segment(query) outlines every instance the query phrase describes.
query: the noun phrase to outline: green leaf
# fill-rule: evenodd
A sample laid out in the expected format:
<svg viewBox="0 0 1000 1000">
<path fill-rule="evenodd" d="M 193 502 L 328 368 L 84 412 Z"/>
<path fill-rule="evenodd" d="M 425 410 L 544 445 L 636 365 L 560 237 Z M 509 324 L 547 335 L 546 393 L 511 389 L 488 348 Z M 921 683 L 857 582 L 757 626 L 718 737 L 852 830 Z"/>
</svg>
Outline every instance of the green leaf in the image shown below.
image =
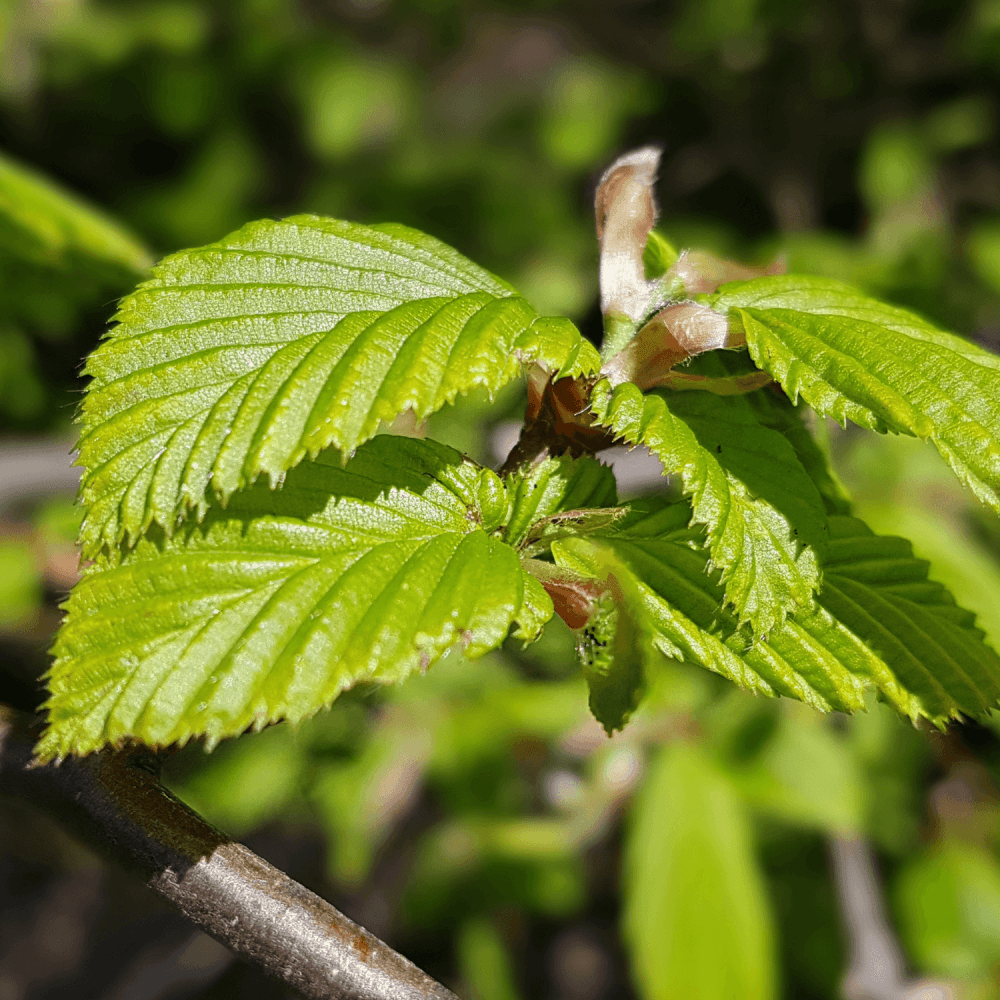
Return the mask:
<svg viewBox="0 0 1000 1000">
<path fill-rule="evenodd" d="M 826 453 L 806 424 L 804 418 L 810 412 L 804 403 L 794 404 L 783 392 L 775 391 L 776 387 L 745 393 L 731 402 L 749 407 L 758 422 L 781 435 L 792 448 L 801 465 L 819 493 L 828 514 L 850 515 L 850 499 L 831 467 Z M 692 358 L 685 371 L 715 379 L 745 376 L 751 363 L 745 351 L 713 350 Z M 822 424 L 817 430 L 821 435 L 825 428 Z"/>
<path fill-rule="evenodd" d="M 747 396 L 724 397 L 704 392 L 668 393 L 664 397 L 671 414 L 680 418 L 691 428 L 701 446 L 714 456 L 731 481 L 740 481 L 752 496 L 766 502 L 785 517 L 797 542 L 819 548 L 825 543 L 827 536 L 827 519 L 823 500 L 815 483 L 801 462 L 793 445 L 780 430 L 766 426 Z M 765 395 L 761 390 L 751 395 Z"/>
<path fill-rule="evenodd" d="M 643 619 L 635 616 L 617 581 L 612 578 L 610 592 L 602 599 L 590 621 L 577 632 L 577 651 L 589 690 L 589 706 L 593 715 L 609 735 L 623 728 L 640 703 L 644 687 L 644 661 L 652 644 L 652 637 L 644 626 Z"/>
<path fill-rule="evenodd" d="M 137 273 L 147 270 L 151 262 L 145 248 L 120 225 L 46 178 L 0 154 L 0 255 L 44 267 L 63 267 L 87 261 Z"/>
<path fill-rule="evenodd" d="M 932 440 L 962 482 L 984 502 L 1000 511 L 1000 358 L 960 338 L 936 329 L 918 316 L 871 299 L 847 285 L 827 279 L 782 276 L 731 284 L 705 300 L 743 328 L 753 361 L 779 381 L 792 400 L 801 395 L 818 413 L 880 431 L 890 430 Z"/>
<path fill-rule="evenodd" d="M 85 371 L 93 379 L 84 402 L 80 462 L 85 468 L 81 496 L 88 508 L 81 538 L 87 556 L 126 539 L 132 543 L 154 522 L 170 532 L 188 508 L 203 513 L 214 497 L 223 502 L 265 472 L 276 485 L 289 468 L 331 446 L 347 457 L 385 422 L 410 409 L 421 419 L 478 385 L 494 392 L 534 362 L 579 373 L 596 368 L 598 356 L 567 320 L 539 320 L 533 308 L 507 285 L 436 240 L 396 224 L 367 227 L 308 215 L 277 222 L 254 222 L 215 244 L 170 256 L 154 269 L 154 277 L 124 300 L 111 334 L 90 358 Z"/>
<path fill-rule="evenodd" d="M 663 276 L 666 272 L 678 259 L 678 252 L 663 235 L 651 229 L 647 235 L 647 239 L 643 254 L 644 269 L 647 279 L 654 279 Z"/>
<path fill-rule="evenodd" d="M 613 508 L 617 501 L 616 481 L 611 468 L 588 456 L 574 459 L 567 455 L 546 459 L 535 465 L 511 474 L 507 479 L 511 508 L 505 531 L 505 537 L 509 544 L 520 547 L 564 532 L 582 533 L 591 523 L 606 526 L 617 512 L 592 508 Z"/>
<path fill-rule="evenodd" d="M 820 495 L 827 514 L 850 516 L 851 504 L 847 493 L 831 467 L 827 454 L 807 427 L 803 419 L 804 404 L 793 404 L 785 395 L 767 391 L 756 391 L 744 396 L 760 423 L 781 435 L 793 449 L 802 467 L 810 478 Z"/>
<path fill-rule="evenodd" d="M 819 572 L 814 549 L 801 543 L 822 540 L 822 501 L 791 448 L 781 435 L 762 426 L 740 402 L 699 393 L 697 398 L 678 395 L 669 405 L 659 396 L 643 396 L 635 386 L 625 383 L 612 390 L 606 381 L 595 386 L 592 410 L 597 423 L 613 430 L 616 436 L 633 445 L 643 444 L 661 460 L 666 473 L 679 476 L 685 495 L 692 497 L 693 523 L 705 525 L 713 565 L 721 570 L 728 601 L 759 635 L 767 635 L 789 612 L 811 606 L 813 592 L 819 584 Z M 770 497 L 794 514 L 794 521 L 768 501 Z M 672 410 L 688 411 L 693 426 Z M 746 484 L 736 473 L 750 476 Z M 700 432 L 710 447 L 697 439 Z M 722 465 L 722 456 L 733 471 Z M 767 496 L 754 495 L 754 488 Z"/>
<path fill-rule="evenodd" d="M 636 979 L 645 1000 L 734 1000 L 769 1000 L 776 995 L 774 932 L 763 879 L 753 851 L 749 825 L 734 788 L 694 744 L 676 743 L 665 748 L 654 761 L 631 820 L 625 849 L 624 930 Z"/>
<path fill-rule="evenodd" d="M 993 980 L 995 965 L 1000 959 L 1000 867 L 993 852 L 984 847 L 947 839 L 925 854 L 907 862 L 898 877 L 894 892 L 901 933 L 909 954 L 921 970 L 967 982 L 980 976 L 985 983 Z"/>
<path fill-rule="evenodd" d="M 726 610 L 718 573 L 708 574 L 706 553 L 691 546 L 690 532 L 680 526 L 681 516 L 667 508 L 647 504 L 606 534 L 555 542 L 551 550 L 558 565 L 605 580 L 609 572 L 609 552 L 618 563 L 614 574 L 622 587 L 631 577 L 635 595 L 631 602 L 653 633 L 655 645 L 666 655 L 701 665 L 758 694 L 790 696 L 821 710 L 857 711 L 865 707 L 864 690 L 870 686 L 911 719 L 924 716 L 939 726 L 961 714 L 982 715 L 1000 700 L 1000 657 L 984 643 L 971 613 L 957 607 L 945 588 L 927 579 L 927 562 L 914 558 L 908 541 L 873 535 L 859 520 L 837 517 L 830 518 L 831 538 L 823 559 L 824 581 L 815 610 L 791 616 L 764 638 L 756 639 Z"/>
<path fill-rule="evenodd" d="M 227 510 L 211 508 L 200 525 L 187 524 L 171 538 L 147 536 L 117 564 L 101 558 L 71 593 L 49 676 L 48 728 L 37 750 L 42 759 L 87 752 L 128 737 L 161 746 L 206 733 L 209 743 L 282 718 L 295 722 L 311 715 L 357 681 L 396 682 L 415 670 L 425 670 L 453 646 L 474 658 L 498 646 L 521 613 L 525 589 L 517 553 L 481 528 L 482 471 L 451 449 L 429 442 L 381 435 L 360 449 L 344 469 L 329 457 L 299 465 L 276 493 L 262 484 L 235 495 Z M 536 607 L 525 616 L 537 630 L 543 617 Z"/>
<path fill-rule="evenodd" d="M 977 717 L 995 706 L 1000 698 L 1000 657 L 983 642 L 983 633 L 975 625 L 975 614 L 957 606 L 951 594 L 940 584 L 927 579 L 928 563 L 913 556 L 911 543 L 903 539 L 874 535 L 862 522 L 847 518 L 831 519 L 831 543 L 824 559 L 825 579 L 819 602 L 889 666 L 901 686 L 918 696 L 920 713 L 939 723 L 963 713 Z"/>
</svg>

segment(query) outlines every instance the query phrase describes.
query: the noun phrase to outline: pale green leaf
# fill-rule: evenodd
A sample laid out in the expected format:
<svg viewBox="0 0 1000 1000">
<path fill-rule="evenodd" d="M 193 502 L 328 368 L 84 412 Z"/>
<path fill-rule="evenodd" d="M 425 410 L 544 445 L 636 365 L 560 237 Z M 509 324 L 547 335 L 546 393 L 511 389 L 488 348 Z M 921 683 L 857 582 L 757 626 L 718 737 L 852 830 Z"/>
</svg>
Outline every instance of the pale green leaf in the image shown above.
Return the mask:
<svg viewBox="0 0 1000 1000">
<path fill-rule="evenodd" d="M 960 338 L 937 329 L 918 316 L 871 299 L 851 287 L 832 280 L 789 275 L 730 284 L 706 300 L 744 329 L 749 350 L 756 364 L 777 379 L 791 398 L 803 397 L 818 413 L 877 430 L 889 430 L 932 440 L 958 476 L 983 501 L 1000 511 L 1000 358 Z"/>
<path fill-rule="evenodd" d="M 649 505 L 606 534 L 555 542 L 551 548 L 557 564 L 604 580 L 613 572 L 620 585 L 632 589 L 631 603 L 640 610 L 662 653 L 704 666 L 756 693 L 789 696 L 821 710 L 857 711 L 865 707 L 864 692 L 870 686 L 912 719 L 923 716 L 939 725 L 962 714 L 982 715 L 1000 700 L 1000 657 L 984 642 L 971 613 L 960 608 L 942 586 L 927 579 L 927 563 L 913 557 L 910 544 L 902 539 L 873 535 L 860 521 L 841 517 L 830 518 L 831 538 L 823 557 L 824 581 L 815 610 L 791 616 L 764 638 L 754 639 L 724 607 L 724 593 L 716 574 L 706 573 L 706 555 L 694 547 L 676 512 Z"/>
<path fill-rule="evenodd" d="M 597 423 L 613 430 L 616 436 L 631 444 L 647 446 L 663 463 L 665 473 L 679 476 L 685 495 L 692 497 L 693 523 L 705 525 L 713 565 L 722 571 L 727 600 L 760 636 L 768 634 L 789 612 L 811 606 L 813 593 L 820 581 L 815 549 L 802 543 L 823 539 L 823 503 L 788 442 L 778 433 L 762 426 L 744 404 L 699 393 L 699 401 L 689 405 L 687 396 L 678 396 L 669 406 L 661 396 L 644 396 L 628 382 L 612 390 L 606 381 L 594 388 L 592 411 Z M 693 427 L 671 409 L 690 408 Z M 744 483 L 736 473 L 751 476 L 752 484 Z M 698 438 L 699 432 L 713 448 L 707 448 Z M 722 456 L 736 471 L 730 472 L 722 463 Z M 754 495 L 753 486 L 768 496 Z M 788 483 L 789 490 L 783 495 L 780 487 Z M 781 511 L 768 499 L 781 503 Z M 793 521 L 783 510 L 793 512 Z"/>
<path fill-rule="evenodd" d="M 727 773 L 747 802 L 756 810 L 788 822 L 838 834 L 856 834 L 862 829 L 865 803 L 864 784 L 858 765 L 842 738 L 819 715 L 803 708 L 799 713 L 782 713 L 773 735 L 759 754 L 742 765 L 734 762 L 727 769 Z"/>
<path fill-rule="evenodd" d="M 72 591 L 49 677 L 48 727 L 37 752 L 44 759 L 89 751 L 127 737 L 160 746 L 206 733 L 209 743 L 282 718 L 297 722 L 329 704 L 340 691 L 360 681 L 396 682 L 415 670 L 425 670 L 453 646 L 474 658 L 500 645 L 521 612 L 525 589 L 516 552 L 481 528 L 482 471 L 451 449 L 429 442 L 383 435 L 363 446 L 345 469 L 329 457 L 299 465 L 276 493 L 261 484 L 235 495 L 227 509 L 211 508 L 200 525 L 186 524 L 169 539 L 150 533 L 116 565 L 102 558 Z M 542 615 L 535 608 L 526 616 L 538 626 Z"/>
<path fill-rule="evenodd" d="M 81 536 L 86 555 L 135 539 L 154 522 L 169 531 L 188 508 L 203 512 L 214 497 L 223 501 L 264 473 L 275 483 L 302 459 L 334 446 L 346 457 L 384 422 L 409 409 L 421 419 L 476 386 L 495 391 L 533 362 L 581 373 L 597 365 L 597 355 L 567 320 L 539 320 L 533 308 L 509 286 L 438 241 L 400 225 L 366 226 L 302 215 L 282 222 L 256 222 L 212 245 L 170 256 L 154 269 L 154 276 L 123 301 L 114 329 L 89 360 L 85 371 L 93 379 L 84 403 L 79 462 L 85 467 L 81 496 L 88 509 Z"/>
<path fill-rule="evenodd" d="M 760 870 L 754 854 L 748 822 L 734 787 L 694 744 L 678 742 L 663 749 L 652 765 L 633 813 L 625 847 L 624 930 L 637 983 L 644 1000 L 770 1000 L 776 996 L 774 930 Z"/>
</svg>

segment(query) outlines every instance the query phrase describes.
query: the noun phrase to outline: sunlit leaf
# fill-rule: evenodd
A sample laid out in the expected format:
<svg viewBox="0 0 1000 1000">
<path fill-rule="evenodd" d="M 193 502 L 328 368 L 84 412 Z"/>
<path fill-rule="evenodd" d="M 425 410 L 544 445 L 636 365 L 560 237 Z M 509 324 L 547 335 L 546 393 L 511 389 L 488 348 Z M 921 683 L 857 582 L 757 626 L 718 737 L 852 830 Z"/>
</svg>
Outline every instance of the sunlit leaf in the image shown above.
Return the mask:
<svg viewBox="0 0 1000 1000">
<path fill-rule="evenodd" d="M 698 402 L 689 403 L 685 394 L 669 405 L 661 396 L 643 396 L 635 386 L 625 383 L 612 390 L 605 381 L 594 389 L 593 413 L 597 422 L 628 443 L 646 445 L 663 463 L 665 473 L 679 476 L 685 495 L 692 497 L 693 523 L 704 525 L 713 565 L 721 570 L 728 603 L 763 636 L 769 633 L 790 611 L 809 607 L 820 577 L 814 547 L 826 535 L 821 497 L 784 437 L 759 423 L 746 405 L 700 393 Z"/>
<path fill-rule="evenodd" d="M 932 440 L 961 480 L 983 501 L 1000 511 L 1000 358 L 963 339 L 939 330 L 916 315 L 869 298 L 849 286 L 827 279 L 784 276 L 731 284 L 706 300 L 743 328 L 754 363 L 775 377 L 793 400 L 801 395 L 818 413 L 880 431 L 890 430 Z"/>
<path fill-rule="evenodd" d="M 552 549 L 557 564 L 604 580 L 613 572 L 621 585 L 634 587 L 633 603 L 653 631 L 656 645 L 664 654 L 700 664 L 757 693 L 793 697 L 822 710 L 856 711 L 864 707 L 864 689 L 872 687 L 911 719 L 924 716 L 939 724 L 962 714 L 981 715 L 1000 700 L 1000 658 L 982 639 L 971 612 L 960 609 L 942 586 L 927 579 L 927 562 L 914 558 L 910 544 L 902 539 L 873 535 L 862 523 L 850 518 L 831 517 L 831 540 L 824 555 L 824 581 L 815 610 L 790 616 L 764 638 L 754 639 L 724 607 L 724 593 L 716 575 L 707 572 L 705 551 L 694 548 L 676 512 L 653 506 L 644 517 L 641 510 L 607 534 L 554 542 Z"/>
<path fill-rule="evenodd" d="M 365 226 L 304 215 L 282 222 L 254 222 L 215 244 L 170 256 L 154 269 L 154 276 L 123 301 L 111 334 L 89 360 L 85 371 L 93 379 L 84 403 L 79 462 L 85 467 L 81 498 L 88 507 L 82 533 L 85 554 L 135 539 L 154 522 L 169 531 L 188 508 L 203 512 L 214 497 L 223 501 L 264 473 L 275 483 L 301 460 L 331 446 L 346 455 L 406 409 L 421 419 L 478 385 L 493 392 L 519 374 L 526 363 L 536 362 L 576 374 L 596 366 L 598 355 L 567 320 L 539 320 L 533 308 L 509 286 L 438 241 L 400 225 Z"/>
<path fill-rule="evenodd" d="M 392 682 L 430 666 L 453 646 L 474 658 L 501 644 L 520 612 L 525 590 L 517 553 L 481 528 L 482 471 L 450 449 L 430 442 L 383 436 L 368 443 L 344 469 L 332 458 L 300 464 L 277 493 L 262 484 L 236 495 L 226 510 L 211 508 L 201 525 L 187 524 L 171 538 L 148 536 L 116 565 L 100 560 L 72 592 L 49 678 L 48 727 L 37 752 L 44 758 L 80 753 L 129 737 L 159 746 L 206 733 L 210 743 L 281 718 L 296 721 L 313 714 L 357 681 Z M 536 608 L 526 617 L 538 628 L 542 619 Z"/>
</svg>

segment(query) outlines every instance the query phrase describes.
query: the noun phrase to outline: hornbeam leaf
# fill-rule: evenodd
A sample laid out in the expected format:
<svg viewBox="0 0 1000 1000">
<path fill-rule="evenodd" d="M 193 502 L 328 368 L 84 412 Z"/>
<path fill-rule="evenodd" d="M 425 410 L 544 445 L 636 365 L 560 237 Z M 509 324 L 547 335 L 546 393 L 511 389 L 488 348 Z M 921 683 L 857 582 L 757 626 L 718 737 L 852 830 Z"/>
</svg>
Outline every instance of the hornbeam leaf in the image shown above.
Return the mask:
<svg viewBox="0 0 1000 1000">
<path fill-rule="evenodd" d="M 825 543 L 827 536 L 827 518 L 822 496 L 792 444 L 783 433 L 766 426 L 758 416 L 749 396 L 724 397 L 705 392 L 664 393 L 669 412 L 685 421 L 694 433 L 698 441 L 718 462 L 730 479 L 742 482 L 751 495 L 768 503 L 786 518 L 797 541 L 818 548 Z M 750 395 L 766 395 L 762 390 Z"/>
<path fill-rule="evenodd" d="M 451 449 L 429 442 L 383 435 L 363 446 L 344 468 L 327 455 L 289 472 L 284 488 L 273 493 L 263 483 L 237 494 L 227 509 L 211 508 L 200 525 L 186 524 L 171 537 L 150 533 L 116 565 L 101 558 L 71 593 L 49 676 L 48 727 L 37 750 L 40 759 L 83 753 L 128 738 L 159 746 L 206 734 L 209 743 L 279 719 L 300 720 L 328 705 L 340 691 L 360 681 L 391 683 L 428 667 L 453 646 L 474 658 L 500 645 L 514 621 L 529 640 L 553 611 L 533 583 L 526 601 L 523 574 L 516 551 L 482 529 L 481 501 L 494 502 L 479 469 Z"/>
<path fill-rule="evenodd" d="M 779 381 L 792 400 L 801 395 L 818 413 L 880 431 L 888 430 L 932 440 L 958 476 L 981 500 L 1000 511 L 1000 358 L 960 338 L 937 329 L 917 315 L 870 299 L 851 287 L 828 279 L 782 276 L 731 284 L 706 299 L 716 310 L 729 313 L 731 322 L 742 325 L 753 361 Z"/>
<path fill-rule="evenodd" d="M 598 355 L 567 320 L 540 320 L 533 308 L 508 285 L 434 239 L 399 225 L 366 226 L 302 215 L 280 222 L 254 222 L 215 244 L 170 256 L 154 269 L 154 277 L 122 301 L 115 328 L 89 359 L 85 372 L 93 379 L 83 406 L 79 462 L 85 467 L 81 497 L 87 508 L 81 539 L 86 557 L 136 539 L 154 522 L 169 532 L 189 508 L 203 514 L 214 498 L 222 502 L 266 472 L 274 485 L 302 459 L 334 446 L 346 458 L 383 423 L 410 409 L 421 419 L 477 385 L 493 392 L 519 374 L 527 362 L 580 375 L 597 367 Z"/>
<path fill-rule="evenodd" d="M 831 539 L 824 554 L 824 581 L 815 610 L 790 616 L 764 638 L 753 638 L 724 606 L 724 593 L 716 574 L 706 573 L 706 554 L 691 546 L 690 531 L 670 508 L 652 506 L 638 508 L 607 534 L 554 542 L 551 550 L 558 565 L 603 579 L 613 576 L 655 635 L 654 643 L 664 654 L 699 664 L 756 693 L 793 697 L 822 710 L 856 711 L 864 707 L 864 690 L 872 686 L 899 710 L 913 719 L 924 716 L 939 726 L 960 715 L 982 715 L 1000 700 L 1000 656 L 983 642 L 971 612 L 958 608 L 944 587 L 927 579 L 927 563 L 914 557 L 909 543 L 902 539 L 873 535 L 859 520 L 843 517 L 830 517 Z"/>
<path fill-rule="evenodd" d="M 659 396 L 643 396 L 635 386 L 624 382 L 613 390 L 605 380 L 594 388 L 592 411 L 596 422 L 630 444 L 647 446 L 661 461 L 667 474 L 676 474 L 692 501 L 693 523 L 705 525 L 713 565 L 722 571 L 726 601 L 734 606 L 740 619 L 749 621 L 757 634 L 766 635 L 791 611 L 811 607 L 813 591 L 819 586 L 819 570 L 813 545 L 822 540 L 824 526 L 822 501 L 789 445 L 780 434 L 761 425 L 747 407 L 721 399 L 705 403 L 720 423 L 701 419 L 701 411 L 691 408 L 692 427 Z M 696 429 L 713 442 L 711 451 L 699 440 Z M 749 474 L 757 494 L 736 473 Z M 678 408 L 689 406 L 686 397 L 676 400 Z M 774 497 L 791 516 L 768 501 Z M 719 448 L 733 472 L 721 463 Z M 782 488 L 791 485 L 783 499 Z"/>
<path fill-rule="evenodd" d="M 850 503 L 845 491 L 833 471 L 824 450 L 807 427 L 804 417 L 810 412 L 804 401 L 795 405 L 783 392 L 773 391 L 774 387 L 747 393 L 729 400 L 727 406 L 742 405 L 748 407 L 759 422 L 782 436 L 792 448 L 802 468 L 813 482 L 821 497 L 827 513 L 845 515 L 850 514 Z M 707 352 L 692 359 L 685 370 L 712 378 L 722 378 L 746 374 L 749 360 L 743 351 L 716 350 Z"/>
<path fill-rule="evenodd" d="M 578 533 L 588 524 L 606 524 L 615 517 L 617 498 L 616 481 L 611 468 L 588 456 L 573 459 L 567 455 L 547 459 L 508 477 L 507 484 L 511 508 L 505 531 L 505 539 L 510 545 L 518 546 L 567 529 Z"/>
</svg>

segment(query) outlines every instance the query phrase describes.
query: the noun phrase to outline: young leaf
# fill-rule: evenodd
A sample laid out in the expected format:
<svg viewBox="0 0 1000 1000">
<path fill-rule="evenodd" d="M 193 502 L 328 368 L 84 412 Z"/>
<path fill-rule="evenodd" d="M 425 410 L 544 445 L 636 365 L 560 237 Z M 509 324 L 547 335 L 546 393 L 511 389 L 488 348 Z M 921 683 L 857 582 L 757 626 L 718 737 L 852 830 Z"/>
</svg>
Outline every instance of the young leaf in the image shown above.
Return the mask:
<svg viewBox="0 0 1000 1000">
<path fill-rule="evenodd" d="M 1000 657 L 984 643 L 971 613 L 958 608 L 943 586 L 927 580 L 927 563 L 914 558 L 906 540 L 873 535 L 859 520 L 831 517 L 831 539 L 824 555 L 824 581 L 815 610 L 789 617 L 765 638 L 754 640 L 724 607 L 724 595 L 716 574 L 706 573 L 706 554 L 694 547 L 675 510 L 650 505 L 638 509 L 607 534 L 553 542 L 552 552 L 557 564 L 604 580 L 613 571 L 620 586 L 635 588 L 631 603 L 639 608 L 663 653 L 707 667 L 747 689 L 763 694 L 791 696 L 821 710 L 855 711 L 864 707 L 864 689 L 872 685 L 896 708 L 913 719 L 922 716 L 939 725 L 962 714 L 981 715 L 1000 700 Z"/>
<path fill-rule="evenodd" d="M 1000 358 L 960 338 L 939 330 L 918 316 L 868 298 L 857 290 L 828 279 L 789 276 L 763 278 L 729 285 L 705 300 L 742 326 L 754 362 L 777 379 L 792 399 L 802 396 L 818 413 L 880 431 L 890 430 L 932 440 L 958 476 L 984 502 L 1000 511 Z"/>
<path fill-rule="evenodd" d="M 187 524 L 170 538 L 147 536 L 116 565 L 101 559 L 72 591 L 49 677 L 48 728 L 37 750 L 42 760 L 88 751 L 128 737 L 159 746 L 206 733 L 209 743 L 282 718 L 295 722 L 312 714 L 357 681 L 393 682 L 428 667 L 453 646 L 474 658 L 499 645 L 519 617 L 528 638 L 542 626 L 546 609 L 535 593 L 524 614 L 525 585 L 516 552 L 483 530 L 482 503 L 493 503 L 488 477 L 451 449 L 429 442 L 383 435 L 363 446 L 344 469 L 329 456 L 299 465 L 276 493 L 261 484 L 235 495 L 227 510 L 211 507 L 201 525 Z"/>
<path fill-rule="evenodd" d="M 771 390 L 749 392 L 729 401 L 728 405 L 743 405 L 749 407 L 758 422 L 781 435 L 793 449 L 798 460 L 818 491 L 828 514 L 850 515 L 850 502 L 843 487 L 832 470 L 826 454 L 806 425 L 804 415 L 809 411 L 804 402 L 795 405 L 783 392 Z M 715 350 L 692 358 L 685 371 L 715 379 L 744 377 L 750 363 L 745 352 Z"/>
<path fill-rule="evenodd" d="M 609 736 L 623 728 L 640 703 L 644 685 L 644 661 L 653 640 L 641 618 L 635 615 L 614 579 L 609 592 L 589 622 L 577 633 L 577 649 L 584 677 L 588 684 L 590 710 Z"/>
<path fill-rule="evenodd" d="M 434 239 L 399 225 L 366 226 L 303 215 L 280 222 L 255 222 L 213 245 L 169 256 L 153 271 L 155 276 L 123 301 L 114 330 L 88 361 L 85 372 L 93 378 L 84 405 L 79 461 L 85 468 L 81 497 L 88 508 L 81 537 L 86 556 L 137 538 L 153 522 L 170 532 L 187 508 L 203 512 L 214 497 L 222 501 L 266 472 L 275 484 L 298 462 L 331 446 L 348 456 L 384 422 L 409 409 L 422 418 L 478 385 L 495 391 L 533 361 L 577 375 L 597 366 L 597 354 L 567 320 L 539 320 L 533 308 L 509 286 Z"/>
<path fill-rule="evenodd" d="M 547 459 L 508 477 L 507 484 L 511 507 L 505 538 L 510 545 L 517 546 L 560 530 L 563 525 L 579 531 L 582 522 L 607 524 L 610 512 L 593 508 L 613 508 L 617 501 L 616 482 L 611 468 L 586 455 L 575 460 L 567 455 Z"/>
<path fill-rule="evenodd" d="M 747 818 L 732 783 L 693 744 L 677 743 L 664 748 L 653 763 L 629 825 L 625 850 L 624 933 L 630 947 L 636 979 L 646 1000 L 675 1000 L 682 997 L 706 1000 L 771 1000 L 776 995 L 773 929 L 761 873 L 754 855 Z"/>
<path fill-rule="evenodd" d="M 823 500 L 816 485 L 803 465 L 794 447 L 784 434 L 765 425 L 750 401 L 751 396 L 765 393 L 724 397 L 705 392 L 665 393 L 664 398 L 671 413 L 680 418 L 691 428 L 701 446 L 714 456 L 729 478 L 741 482 L 753 497 L 764 501 L 781 513 L 788 523 L 797 542 L 819 548 L 825 543 L 827 536 L 827 519 Z"/>
<path fill-rule="evenodd" d="M 705 525 L 713 565 L 722 571 L 727 602 L 734 606 L 741 620 L 748 620 L 757 634 L 766 635 L 792 610 L 809 607 L 820 577 L 814 549 L 802 544 L 822 539 L 822 502 L 787 442 L 780 435 L 761 426 L 746 407 L 731 406 L 732 400 L 690 404 L 679 398 L 676 406 L 690 409 L 693 422 L 714 448 L 708 450 L 685 420 L 675 415 L 662 397 L 642 395 L 635 386 L 625 383 L 612 390 L 606 381 L 595 386 L 592 411 L 596 421 L 630 444 L 647 446 L 662 462 L 667 473 L 679 475 L 685 494 L 692 499 L 693 523 Z M 790 481 L 796 488 L 779 501 L 783 508 L 794 512 L 794 521 L 767 500 L 780 497 Z M 753 473 L 751 486 L 721 464 L 721 456 L 736 470 Z M 716 424 L 697 417 L 705 407 L 720 421 Z M 768 495 L 754 495 L 753 488 Z"/>
</svg>

